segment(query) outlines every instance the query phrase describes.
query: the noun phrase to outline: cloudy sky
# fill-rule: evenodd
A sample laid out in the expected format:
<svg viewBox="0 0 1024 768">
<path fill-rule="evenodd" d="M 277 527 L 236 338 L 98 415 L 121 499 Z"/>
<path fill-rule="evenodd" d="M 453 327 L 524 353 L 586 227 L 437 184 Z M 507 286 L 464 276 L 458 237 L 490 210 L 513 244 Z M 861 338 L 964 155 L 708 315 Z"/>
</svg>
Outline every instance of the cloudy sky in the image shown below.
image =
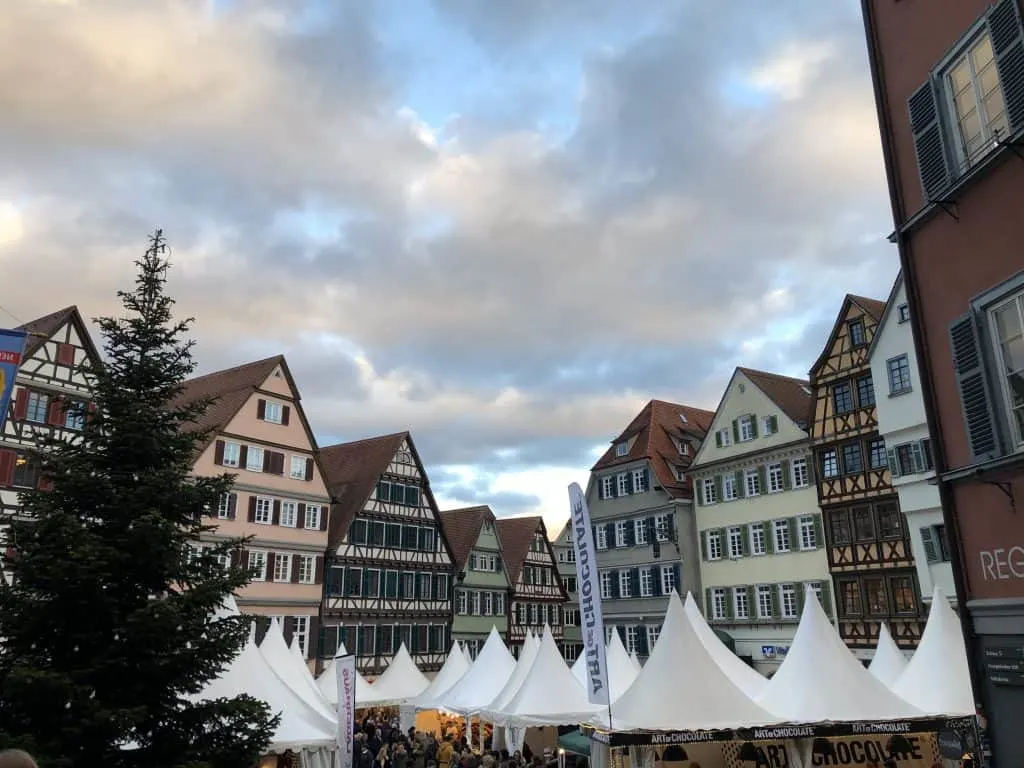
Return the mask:
<svg viewBox="0 0 1024 768">
<path fill-rule="evenodd" d="M 564 517 L 566 483 L 584 481 L 596 456 L 651 396 L 713 409 L 732 368 L 739 364 L 803 376 L 818 353 L 846 291 L 885 298 L 897 268 L 897 253 L 884 241 L 891 224 L 857 0 L 662 0 L 640 3 L 612 0 L 21 0 L 4 3 L 0 21 L 0 266 L 6 276 L 0 304 L 21 321 L 75 302 L 88 317 L 116 311 L 115 289 L 127 285 L 150 230 L 164 227 L 173 249 L 172 287 L 183 313 L 194 315 L 201 373 L 284 351 L 321 444 L 411 428 L 443 506 L 489 502 L 500 515 L 539 510 L 551 521 Z"/>
</svg>

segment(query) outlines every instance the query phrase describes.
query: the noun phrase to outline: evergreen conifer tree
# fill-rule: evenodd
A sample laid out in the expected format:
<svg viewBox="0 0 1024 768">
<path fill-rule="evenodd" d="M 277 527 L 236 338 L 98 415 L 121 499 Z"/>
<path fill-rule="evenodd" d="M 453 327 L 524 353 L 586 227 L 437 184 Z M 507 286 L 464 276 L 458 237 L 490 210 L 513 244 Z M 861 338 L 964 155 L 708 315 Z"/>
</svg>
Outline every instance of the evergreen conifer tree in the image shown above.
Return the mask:
<svg viewBox="0 0 1024 768">
<path fill-rule="evenodd" d="M 157 230 L 138 266 L 134 290 L 118 292 L 127 316 L 98 319 L 107 356 L 103 366 L 94 371 L 96 410 L 87 417 L 79 440 L 47 442 L 35 457 L 53 489 L 23 494 L 23 519 L 11 522 L 13 583 L 0 589 L 0 747 L 20 747 L 35 753 L 41 767 L 250 768 L 268 743 L 278 720 L 264 703 L 246 696 L 203 703 L 192 700 L 242 650 L 249 628 L 244 617 L 213 618 L 229 594 L 248 583 L 250 574 L 236 565 L 224 566 L 243 542 L 235 540 L 197 550 L 200 534 L 211 529 L 201 519 L 232 486 L 233 476 L 192 477 L 192 466 L 204 436 L 194 425 L 211 401 L 181 404 L 182 383 L 194 368 L 187 334 L 192 319 L 178 322 L 172 318 L 173 299 L 166 294 L 166 242 Z"/>
</svg>

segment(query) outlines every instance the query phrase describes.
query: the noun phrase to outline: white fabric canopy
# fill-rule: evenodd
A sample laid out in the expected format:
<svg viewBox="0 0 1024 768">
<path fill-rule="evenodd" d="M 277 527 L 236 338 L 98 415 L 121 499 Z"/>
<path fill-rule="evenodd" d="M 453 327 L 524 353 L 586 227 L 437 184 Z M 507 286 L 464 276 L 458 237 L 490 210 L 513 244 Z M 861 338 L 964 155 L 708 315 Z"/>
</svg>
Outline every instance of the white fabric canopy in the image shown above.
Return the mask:
<svg viewBox="0 0 1024 768">
<path fill-rule="evenodd" d="M 336 660 L 340 657 L 348 655 L 345 646 L 341 644 L 334 659 L 329 661 L 320 675 L 316 679 L 316 685 L 326 700 L 332 705 L 336 705 L 338 701 L 337 673 L 335 667 Z M 356 675 L 355 696 L 357 701 L 365 699 L 372 684 L 369 684 L 357 670 Z"/>
<path fill-rule="evenodd" d="M 769 712 L 788 721 L 801 722 L 883 720 L 921 717 L 925 714 L 896 695 L 853 656 L 828 620 L 813 591 L 808 587 L 800 623 L 786 658 L 756 701 Z"/>
<path fill-rule="evenodd" d="M 638 673 L 642 669 L 642 665 L 637 654 L 635 650 L 631 652 L 629 657 L 632 664 Z"/>
<path fill-rule="evenodd" d="M 516 662 L 493 626 L 486 642 L 479 652 L 476 660 L 471 667 L 454 686 L 429 705 L 417 704 L 418 709 L 442 709 L 462 715 L 475 713 L 488 704 L 499 694 L 513 672 Z"/>
<path fill-rule="evenodd" d="M 891 637 L 886 624 L 882 622 L 875 652 L 868 668 L 873 675 L 891 688 L 907 666 L 907 659 Z"/>
<path fill-rule="evenodd" d="M 929 617 L 919 645 L 907 666 L 893 686 L 893 691 L 920 709 L 930 714 L 949 715 L 973 715 L 976 711 L 969 675 L 967 655 L 959 620 L 941 589 L 936 586 L 932 599 Z"/>
<path fill-rule="evenodd" d="M 271 619 L 270 625 L 259 647 L 260 653 L 279 678 L 308 704 L 331 723 L 337 719 L 334 710 L 317 687 L 303 661 L 294 657 L 285 642 L 280 624 L 277 619 Z"/>
<path fill-rule="evenodd" d="M 425 690 L 408 704 L 419 707 L 422 703 L 428 705 L 453 687 L 472 666 L 462 646 L 456 641 L 443 665 Z"/>
<path fill-rule="evenodd" d="M 686 615 L 678 594 L 673 590 L 660 636 L 648 660 L 631 687 L 612 704 L 613 726 L 615 730 L 698 730 L 774 724 L 780 721 L 749 698 L 729 677 L 716 662 L 699 637 Z M 591 719 L 600 726 L 608 727 L 608 714 L 603 712 Z"/>
<path fill-rule="evenodd" d="M 364 697 L 360 699 L 357 691 L 355 703 L 359 706 L 382 706 L 406 703 L 422 694 L 430 684 L 429 680 L 416 666 L 403 642 L 387 668 L 364 693 Z"/>
<path fill-rule="evenodd" d="M 495 718 L 495 713 L 500 712 L 504 706 L 510 702 L 522 685 L 539 651 L 540 644 L 536 642 L 532 633 L 528 633 L 523 645 L 523 649 L 512 673 L 504 686 L 494 699 L 481 709 L 481 716 L 498 723 L 504 722 Z"/>
<path fill-rule="evenodd" d="M 704 647 L 715 662 L 736 686 L 750 697 L 755 698 L 763 692 L 768 684 L 768 680 L 762 675 L 744 662 L 724 644 L 707 623 L 692 595 L 688 592 L 685 600 L 684 611 L 690 623 Z"/>
<path fill-rule="evenodd" d="M 612 630 L 612 641 L 606 645 L 607 671 L 611 698 L 614 700 L 624 693 L 633 683 L 637 677 L 638 671 L 623 647 L 617 631 Z M 583 651 L 572 666 L 571 670 L 575 678 L 586 690 L 589 684 L 588 675 L 585 658 L 585 651 Z"/>
</svg>

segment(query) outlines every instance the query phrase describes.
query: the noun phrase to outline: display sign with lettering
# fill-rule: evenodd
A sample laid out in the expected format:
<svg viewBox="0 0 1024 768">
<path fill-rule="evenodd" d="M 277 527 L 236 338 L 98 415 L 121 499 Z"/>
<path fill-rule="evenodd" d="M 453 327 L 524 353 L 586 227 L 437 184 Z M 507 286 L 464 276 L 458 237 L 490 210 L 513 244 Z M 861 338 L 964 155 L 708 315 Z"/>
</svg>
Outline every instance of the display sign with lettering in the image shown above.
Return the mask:
<svg viewBox="0 0 1024 768">
<path fill-rule="evenodd" d="M 983 665 L 986 674 L 993 684 L 1008 686 L 1024 686 L 1024 647 L 1016 646 L 990 646 L 984 650 L 983 659 Z"/>
</svg>

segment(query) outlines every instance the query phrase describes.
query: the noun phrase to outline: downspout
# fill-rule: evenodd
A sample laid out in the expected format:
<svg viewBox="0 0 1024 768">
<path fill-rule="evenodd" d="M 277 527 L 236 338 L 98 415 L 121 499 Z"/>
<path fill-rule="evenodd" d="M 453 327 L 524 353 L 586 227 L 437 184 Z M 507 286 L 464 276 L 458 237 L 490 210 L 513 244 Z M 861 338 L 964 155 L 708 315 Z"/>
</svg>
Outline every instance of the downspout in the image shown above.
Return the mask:
<svg viewBox="0 0 1024 768">
<path fill-rule="evenodd" d="M 902 232 L 904 203 L 895 172 L 895 153 L 891 123 L 884 105 L 888 102 L 873 15 L 873 0 L 861 0 L 872 81 L 881 136 L 885 168 L 895 229 L 895 238 L 908 299 L 913 342 L 922 377 L 922 391 L 928 429 L 932 437 L 933 455 L 943 519 L 950 548 L 950 564 L 958 599 L 958 613 L 967 650 L 969 672 L 976 705 L 983 701 L 981 681 L 976 662 L 976 645 L 973 621 L 966 606 L 968 592 L 962 542 L 954 495 L 948 483 L 942 481 L 941 476 L 947 469 L 946 455 L 933 380 L 932 366 L 923 318 L 917 310 L 921 305 L 918 283 L 907 235 Z"/>
</svg>

